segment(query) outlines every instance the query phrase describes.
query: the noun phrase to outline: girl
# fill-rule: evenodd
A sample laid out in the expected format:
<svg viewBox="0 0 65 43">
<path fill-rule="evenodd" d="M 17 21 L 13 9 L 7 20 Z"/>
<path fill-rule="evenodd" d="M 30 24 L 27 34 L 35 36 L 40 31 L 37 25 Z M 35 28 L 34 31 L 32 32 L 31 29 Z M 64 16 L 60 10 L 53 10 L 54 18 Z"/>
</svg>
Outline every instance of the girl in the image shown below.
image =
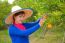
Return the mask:
<svg viewBox="0 0 65 43">
<path fill-rule="evenodd" d="M 7 24 L 11 24 L 10 25 L 8 28 L 9 31 L 8 31 L 12 41 L 12 43 L 29 43 L 29 37 L 33 32 L 37 31 L 40 27 L 40 25 L 41 27 L 44 21 L 44 19 L 43 18 L 38 20 L 35 22 L 26 23 L 22 23 L 23 20 L 25 20 L 30 17 L 33 13 L 33 11 L 29 9 L 22 9 L 18 6 L 14 6 L 12 9 L 12 11 L 9 16 L 5 19 L 5 23 Z"/>
</svg>

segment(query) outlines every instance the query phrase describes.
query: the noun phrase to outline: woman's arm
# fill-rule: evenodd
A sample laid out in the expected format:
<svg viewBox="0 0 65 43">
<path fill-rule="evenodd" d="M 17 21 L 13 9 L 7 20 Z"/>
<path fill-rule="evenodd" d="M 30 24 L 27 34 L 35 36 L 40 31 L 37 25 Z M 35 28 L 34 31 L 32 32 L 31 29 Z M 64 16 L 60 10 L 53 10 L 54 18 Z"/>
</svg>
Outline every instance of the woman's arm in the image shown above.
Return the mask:
<svg viewBox="0 0 65 43">
<path fill-rule="evenodd" d="M 26 28 L 27 29 L 28 29 L 34 26 L 39 23 L 40 19 L 36 20 L 38 21 L 33 22 L 23 23 L 23 24 Z"/>
<path fill-rule="evenodd" d="M 25 30 L 20 30 L 14 26 L 10 27 L 9 29 L 9 33 L 12 35 L 16 35 L 23 36 L 27 36 L 31 34 L 40 28 L 40 27 L 43 23 L 43 19 L 40 19 L 39 23 L 35 22 L 38 23 L 33 26 Z M 28 25 L 27 24 L 27 26 L 28 26 Z"/>
<path fill-rule="evenodd" d="M 40 28 L 40 24 L 39 23 L 34 26 L 26 30 L 20 30 L 13 26 L 9 28 L 9 33 L 12 35 L 24 36 L 27 36 L 31 34 Z"/>
</svg>

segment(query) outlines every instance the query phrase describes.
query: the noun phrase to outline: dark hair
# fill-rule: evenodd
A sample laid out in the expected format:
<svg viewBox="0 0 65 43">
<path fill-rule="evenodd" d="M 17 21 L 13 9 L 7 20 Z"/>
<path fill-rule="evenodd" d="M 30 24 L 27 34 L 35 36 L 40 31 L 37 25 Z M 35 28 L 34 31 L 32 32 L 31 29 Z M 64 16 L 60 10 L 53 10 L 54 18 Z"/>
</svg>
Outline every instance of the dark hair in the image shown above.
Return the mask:
<svg viewBox="0 0 65 43">
<path fill-rule="evenodd" d="M 18 12 L 13 15 L 13 19 L 13 23 L 15 23 L 15 18 L 14 17 L 16 17 L 16 16 L 25 14 L 25 12 L 23 11 L 19 12 Z"/>
</svg>

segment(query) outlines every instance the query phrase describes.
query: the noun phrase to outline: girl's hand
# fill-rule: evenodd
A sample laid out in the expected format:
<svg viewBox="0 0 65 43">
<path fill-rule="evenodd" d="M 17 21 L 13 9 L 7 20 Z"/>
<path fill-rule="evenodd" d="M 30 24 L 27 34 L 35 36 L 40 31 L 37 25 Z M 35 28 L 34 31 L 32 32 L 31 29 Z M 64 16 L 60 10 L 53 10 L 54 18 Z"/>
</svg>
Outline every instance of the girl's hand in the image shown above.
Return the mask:
<svg viewBox="0 0 65 43">
<path fill-rule="evenodd" d="M 42 20 L 41 18 L 39 23 L 41 27 L 43 24 L 43 19 Z"/>
<path fill-rule="evenodd" d="M 41 19 L 40 18 L 40 23 L 39 21 L 40 26 L 42 26 L 47 18 L 47 15 L 43 15 Z"/>
<path fill-rule="evenodd" d="M 48 15 L 44 15 L 43 14 L 42 19 L 47 19 Z"/>
</svg>

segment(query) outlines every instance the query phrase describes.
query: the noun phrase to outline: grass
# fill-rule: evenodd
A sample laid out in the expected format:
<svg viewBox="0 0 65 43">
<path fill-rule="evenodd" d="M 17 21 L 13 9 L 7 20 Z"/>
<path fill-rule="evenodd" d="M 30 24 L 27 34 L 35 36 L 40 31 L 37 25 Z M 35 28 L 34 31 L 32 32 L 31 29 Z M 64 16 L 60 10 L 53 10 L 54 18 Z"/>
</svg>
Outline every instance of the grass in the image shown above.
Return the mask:
<svg viewBox="0 0 65 43">
<path fill-rule="evenodd" d="M 62 36 L 59 32 L 59 34 L 48 32 L 47 32 L 44 37 L 45 38 L 41 38 L 39 34 L 39 37 L 33 37 L 32 35 L 31 39 L 31 43 L 35 42 L 33 43 L 63 43 L 63 34 Z M 43 35 L 42 34 L 42 36 L 43 36 Z M 33 42 L 32 42 L 32 41 L 33 41 Z"/>
<path fill-rule="evenodd" d="M 10 36 L 9 38 L 8 31 L 6 30 L 2 30 L 4 31 L 0 31 L 0 43 L 11 43 Z"/>
<path fill-rule="evenodd" d="M 38 30 L 38 31 L 31 35 L 30 36 L 30 43 L 63 43 L 63 35 L 60 31 L 60 33 L 56 32 L 58 33 L 55 32 L 47 31 L 45 35 L 45 36 Z M 0 43 L 11 43 L 11 40 L 8 34 L 8 31 L 6 30 L 2 30 L 4 31 L 0 31 Z M 44 36 L 44 38 L 42 37 L 41 36 L 41 35 Z"/>
</svg>

